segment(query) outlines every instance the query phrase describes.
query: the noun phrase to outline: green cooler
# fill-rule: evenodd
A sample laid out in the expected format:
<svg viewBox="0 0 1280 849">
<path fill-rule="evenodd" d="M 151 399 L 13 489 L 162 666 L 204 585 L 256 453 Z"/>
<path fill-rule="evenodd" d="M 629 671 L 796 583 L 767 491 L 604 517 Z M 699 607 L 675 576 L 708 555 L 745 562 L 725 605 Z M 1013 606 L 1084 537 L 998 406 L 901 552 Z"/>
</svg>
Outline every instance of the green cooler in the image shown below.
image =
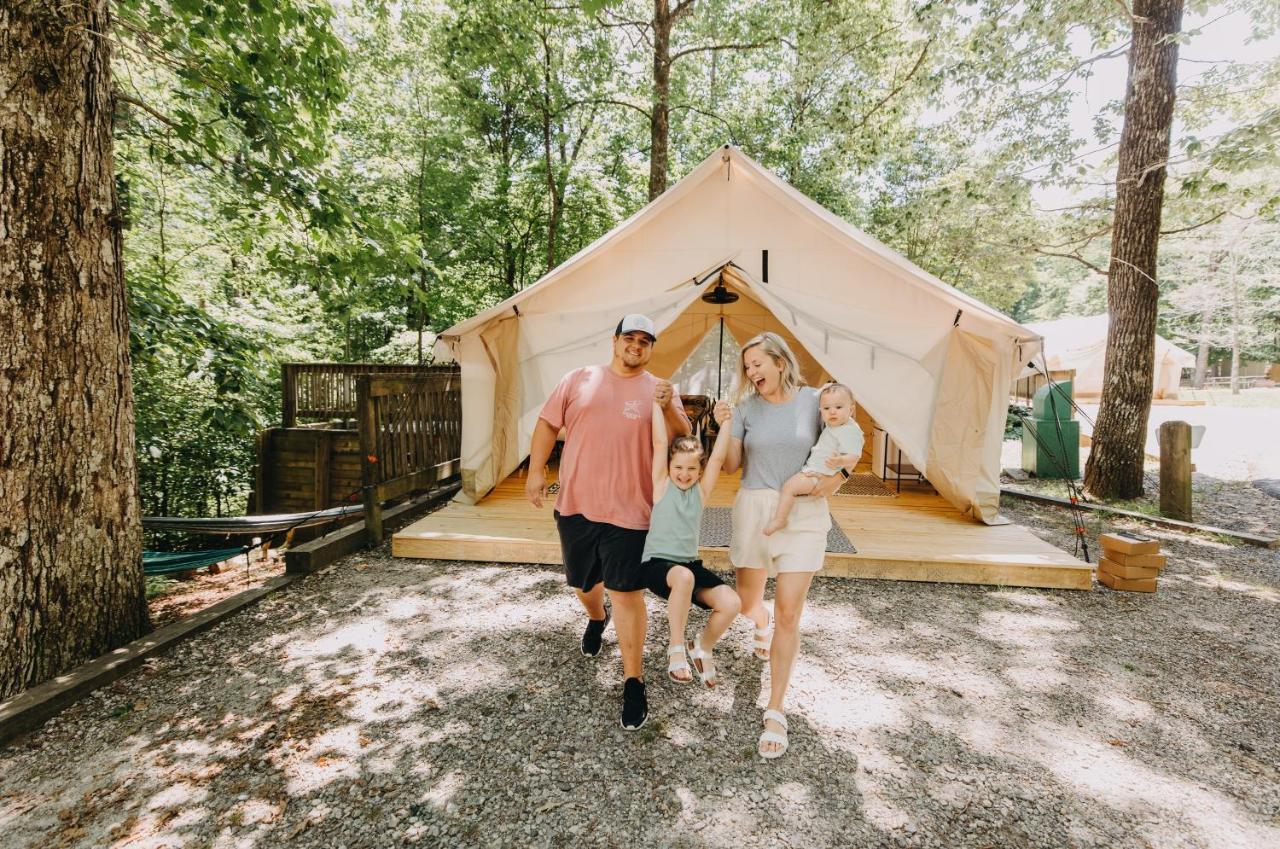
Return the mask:
<svg viewBox="0 0 1280 849">
<path fill-rule="evenodd" d="M 1080 432 L 1079 422 L 1073 419 L 1072 397 L 1073 389 L 1071 381 L 1063 381 L 1038 389 L 1032 399 L 1032 417 L 1025 420 L 1022 438 L 1022 469 L 1041 478 L 1065 478 L 1076 479 L 1080 478 L 1079 461 Z"/>
</svg>

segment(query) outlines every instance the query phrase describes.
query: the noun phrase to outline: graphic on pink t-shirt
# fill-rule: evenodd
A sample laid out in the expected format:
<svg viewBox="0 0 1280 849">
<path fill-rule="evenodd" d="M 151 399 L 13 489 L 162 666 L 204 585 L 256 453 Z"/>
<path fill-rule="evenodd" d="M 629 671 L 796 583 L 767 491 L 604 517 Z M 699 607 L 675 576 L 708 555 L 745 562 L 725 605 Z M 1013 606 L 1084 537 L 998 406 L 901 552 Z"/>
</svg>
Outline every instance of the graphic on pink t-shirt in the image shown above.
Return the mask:
<svg viewBox="0 0 1280 849">
<path fill-rule="evenodd" d="M 652 443 L 651 428 L 653 393 L 659 379 L 646 372 L 630 377 L 618 376 L 606 366 L 594 365 L 572 371 L 560 381 L 539 415 L 556 429 L 564 427 L 567 433 L 559 465 L 560 490 L 555 505 L 560 515 L 581 515 L 590 520 L 638 530 L 648 530 L 652 502 Z M 671 402 L 681 409 L 678 395 Z"/>
</svg>

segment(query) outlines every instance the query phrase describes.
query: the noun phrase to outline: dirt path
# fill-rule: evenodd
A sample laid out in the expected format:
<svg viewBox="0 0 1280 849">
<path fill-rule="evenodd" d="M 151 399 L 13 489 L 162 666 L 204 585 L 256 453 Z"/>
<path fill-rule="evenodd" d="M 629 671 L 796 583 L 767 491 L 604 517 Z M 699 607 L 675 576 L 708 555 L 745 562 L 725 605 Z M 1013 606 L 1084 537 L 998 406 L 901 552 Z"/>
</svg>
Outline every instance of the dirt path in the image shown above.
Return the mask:
<svg viewBox="0 0 1280 849">
<path fill-rule="evenodd" d="M 833 580 L 815 583 L 790 709 L 793 746 L 782 762 L 763 763 L 753 754 L 768 671 L 747 655 L 748 627 L 734 627 L 719 654 L 726 685 L 714 693 L 666 682 L 661 648 L 665 619 L 653 603 L 648 661 L 652 718 L 639 734 L 618 728 L 619 666 L 611 628 L 602 658 L 586 659 L 576 651 L 581 620 L 555 569 L 393 560 L 384 553 L 346 559 L 328 574 L 313 576 L 155 661 L 0 752 L 0 847 L 140 847 L 609 846 L 1266 847 L 1280 845 L 1280 554 L 1162 532 L 1173 563 L 1156 596 Z M 1070 539 L 1059 513 L 1011 503 L 1009 512 L 1069 551 Z"/>
</svg>

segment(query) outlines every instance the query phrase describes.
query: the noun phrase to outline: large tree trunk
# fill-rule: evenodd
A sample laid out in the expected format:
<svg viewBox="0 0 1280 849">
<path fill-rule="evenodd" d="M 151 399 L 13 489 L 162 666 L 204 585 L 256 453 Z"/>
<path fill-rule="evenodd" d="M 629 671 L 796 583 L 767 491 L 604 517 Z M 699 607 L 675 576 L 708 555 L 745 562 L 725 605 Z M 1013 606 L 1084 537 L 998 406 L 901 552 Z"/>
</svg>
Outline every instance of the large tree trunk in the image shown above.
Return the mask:
<svg viewBox="0 0 1280 849">
<path fill-rule="evenodd" d="M 1183 0 L 1135 0 L 1123 129 L 1118 156 L 1117 184 L 1108 290 L 1109 327 L 1100 410 L 1085 476 L 1085 488 L 1100 498 L 1132 498 L 1142 494 L 1145 437 L 1152 393 L 1157 299 L 1156 264 L 1165 177 L 1176 88 L 1177 43 L 1174 37 L 1180 30 Z"/>
<path fill-rule="evenodd" d="M 147 626 L 141 559 L 141 534 L 134 447 L 134 418 L 128 350 L 128 326 L 121 260 L 121 224 L 114 184 L 112 122 L 108 0 L 87 0 L 81 3 L 36 2 L 0 5 L 0 200 L 0 332 L 6 340 L 0 351 L 0 553 L 0 699 L 137 637 Z"/>
<path fill-rule="evenodd" d="M 654 13 L 652 21 L 653 41 L 653 87 L 650 117 L 651 128 L 649 200 L 653 200 L 664 192 L 667 187 L 669 166 L 669 132 L 671 59 L 670 52 L 670 38 L 677 15 L 669 9 L 668 0 L 654 0 Z M 679 14 L 686 12 L 694 0 L 687 0 L 679 7 Z"/>
</svg>

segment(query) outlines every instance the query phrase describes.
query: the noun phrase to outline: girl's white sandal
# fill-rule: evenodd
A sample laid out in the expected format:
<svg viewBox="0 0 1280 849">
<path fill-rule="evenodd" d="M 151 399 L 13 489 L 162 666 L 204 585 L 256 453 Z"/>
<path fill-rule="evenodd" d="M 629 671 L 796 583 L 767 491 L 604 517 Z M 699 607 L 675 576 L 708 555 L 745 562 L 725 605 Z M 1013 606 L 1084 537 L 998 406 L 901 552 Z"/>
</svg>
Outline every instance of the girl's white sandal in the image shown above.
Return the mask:
<svg viewBox="0 0 1280 849">
<path fill-rule="evenodd" d="M 763 759 L 775 759 L 781 757 L 789 747 L 787 719 L 783 713 L 774 709 L 767 709 L 763 715 L 763 721 L 773 720 L 782 726 L 783 731 L 779 732 L 767 729 L 762 732 L 758 744 L 758 752 Z M 771 750 L 765 750 L 765 745 L 770 743 L 778 744 L 779 748 Z"/>
<path fill-rule="evenodd" d="M 769 618 L 765 628 L 754 628 L 753 633 L 752 649 L 756 657 L 762 660 L 768 660 L 774 629 L 774 621 L 772 612 L 766 607 L 766 612 Z"/>
<path fill-rule="evenodd" d="M 701 648 L 701 633 L 695 639 L 688 642 L 687 649 L 690 657 L 701 682 L 708 690 L 717 686 L 719 681 L 712 653 Z"/>
<path fill-rule="evenodd" d="M 684 645 L 674 645 L 669 647 L 668 677 L 674 682 L 682 684 L 690 683 L 692 679 Z M 674 674 L 681 671 L 689 673 L 689 677 L 681 678 Z"/>
</svg>

